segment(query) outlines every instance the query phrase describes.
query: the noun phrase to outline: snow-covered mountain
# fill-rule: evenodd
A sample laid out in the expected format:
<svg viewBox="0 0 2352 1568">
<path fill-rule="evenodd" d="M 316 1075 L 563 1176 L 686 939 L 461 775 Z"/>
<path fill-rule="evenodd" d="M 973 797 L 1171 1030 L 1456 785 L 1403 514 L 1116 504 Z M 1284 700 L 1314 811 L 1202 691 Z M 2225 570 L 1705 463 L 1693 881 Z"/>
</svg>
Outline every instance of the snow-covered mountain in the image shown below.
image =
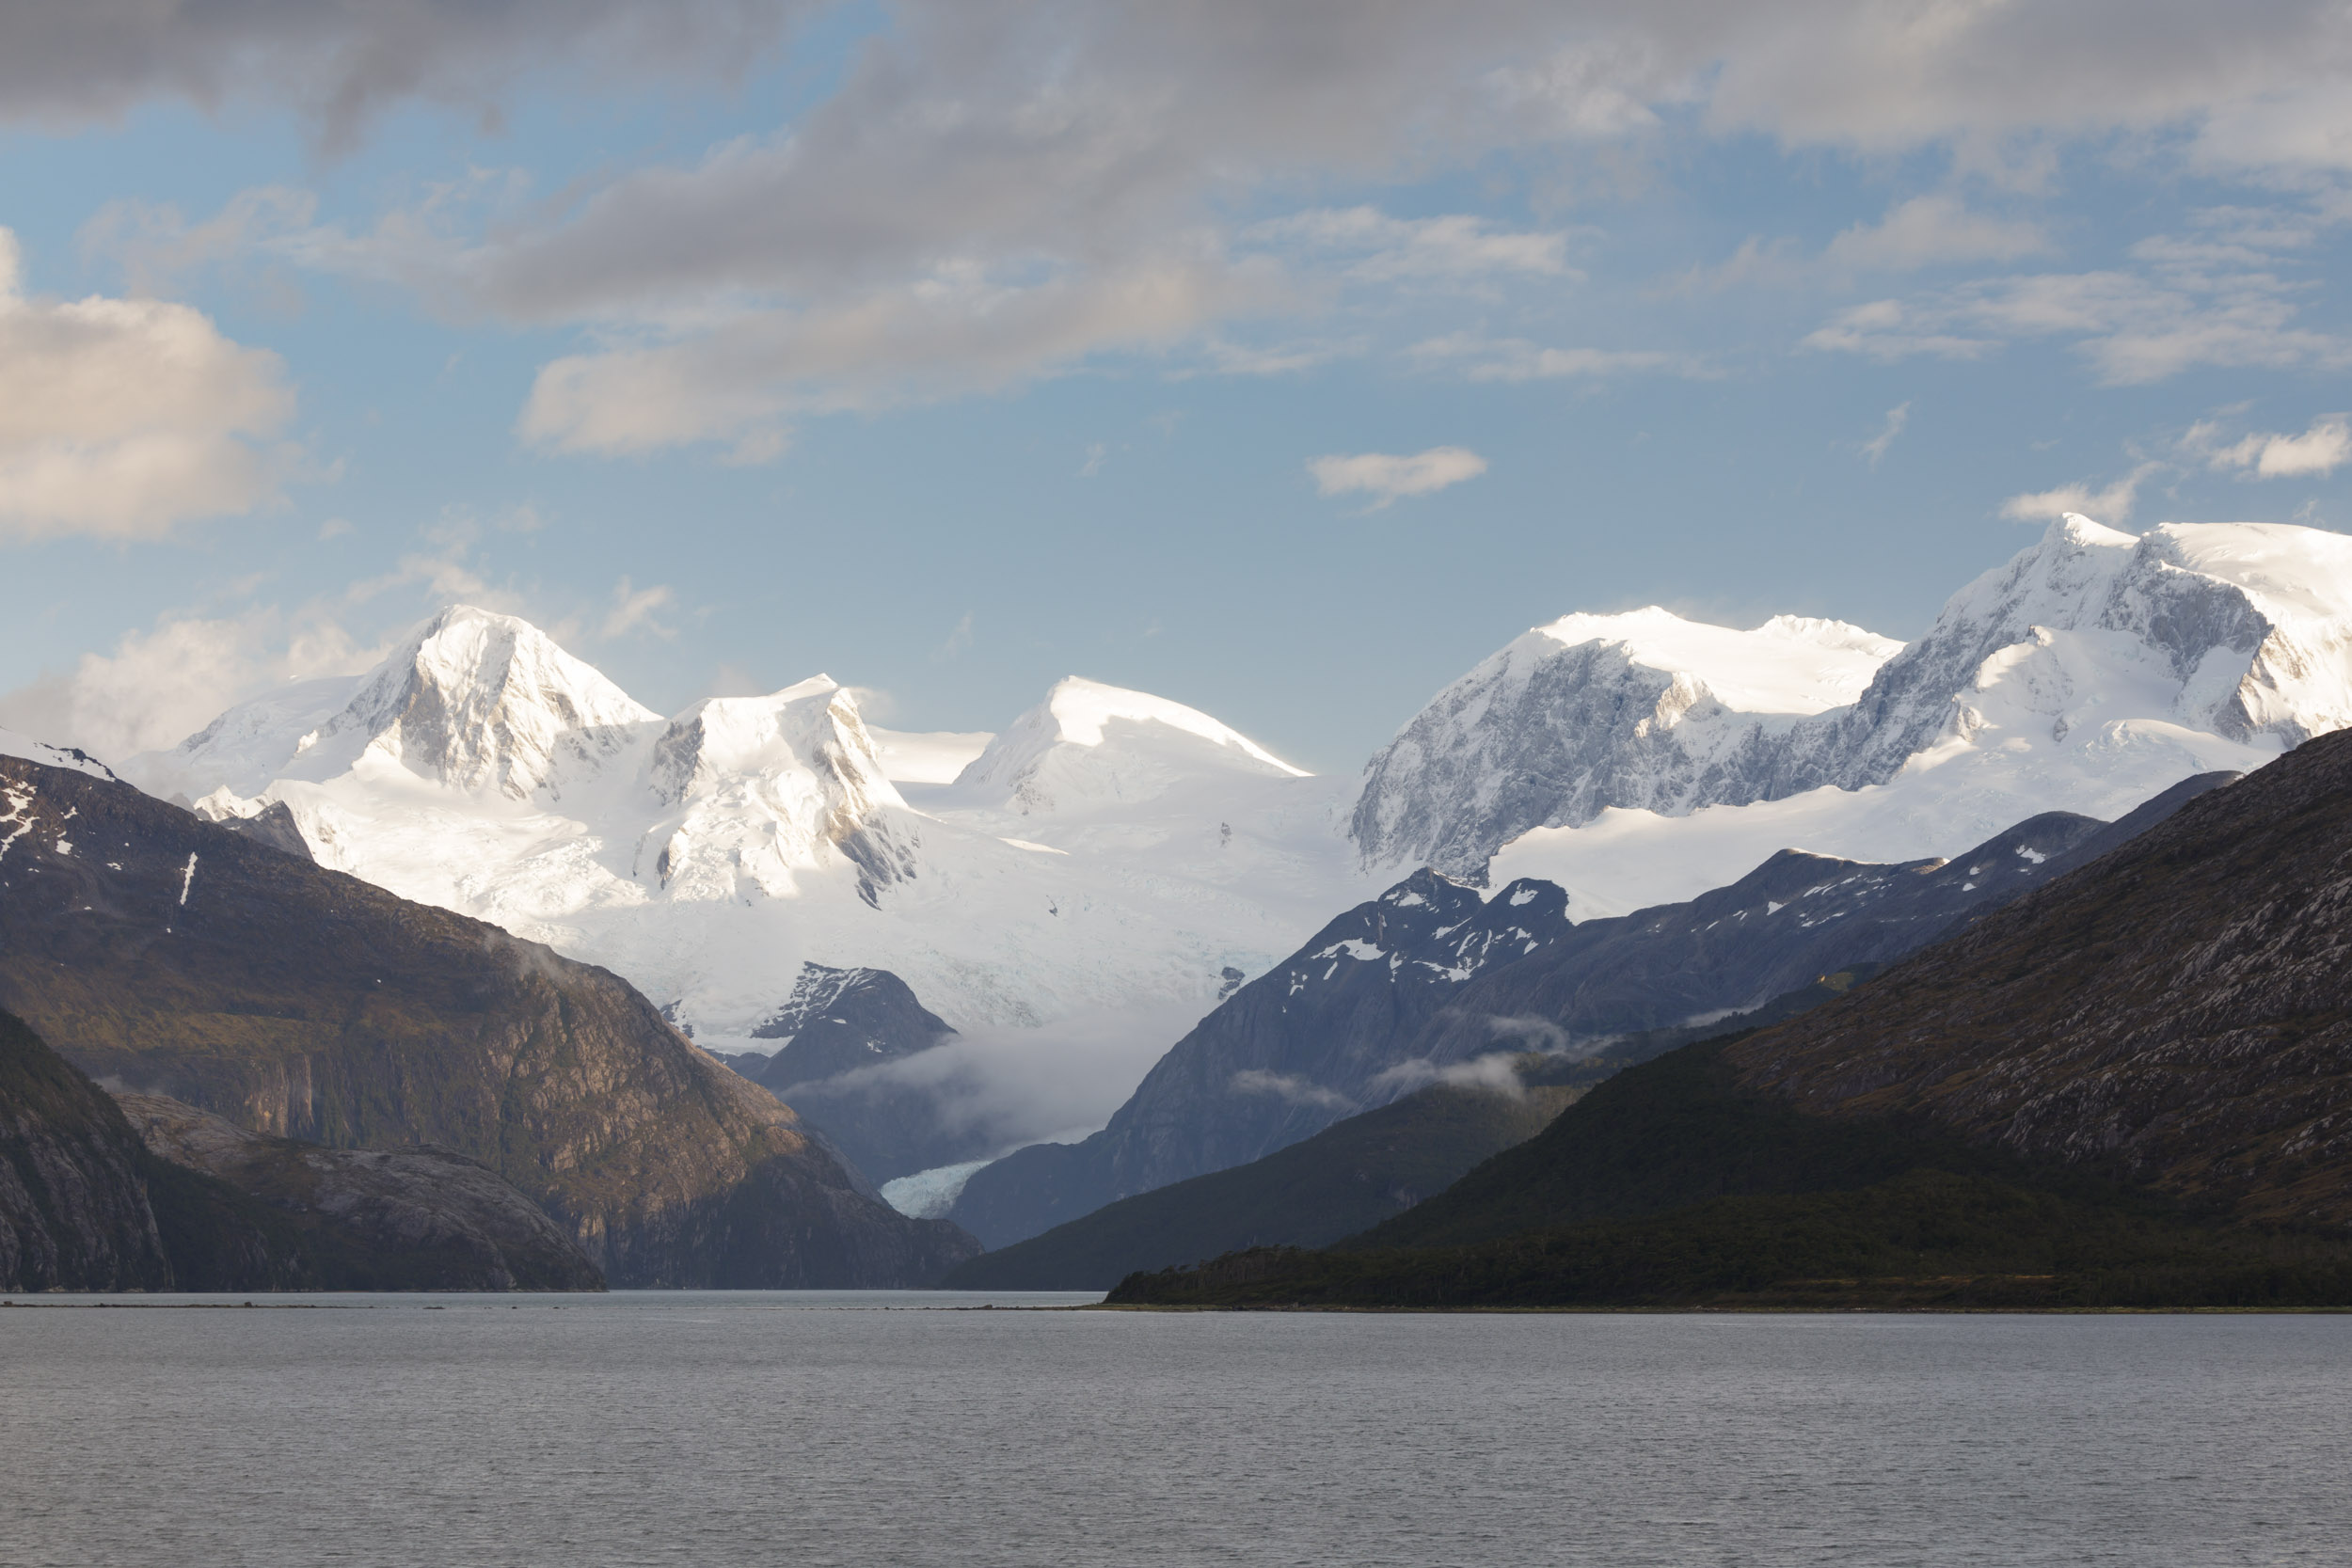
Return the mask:
<svg viewBox="0 0 2352 1568">
<path fill-rule="evenodd" d="M 869 732 L 849 689 L 821 675 L 761 697 L 707 699 L 664 721 L 523 621 L 461 606 L 443 612 L 368 674 L 294 687 L 233 709 L 180 746 L 124 765 L 151 793 L 184 796 L 208 818 L 247 817 L 282 800 L 319 860 L 410 897 L 472 914 L 623 973 L 708 1045 L 760 1049 L 750 1034 L 792 995 L 804 965 L 890 970 L 959 1031 L 967 1054 L 1056 1021 L 1089 1020 L 1112 1068 L 1092 1102 L 1039 1126 L 1002 1107 L 1004 1146 L 1107 1113 L 1167 1042 L 1244 973 L 1258 973 L 1354 895 L 1358 874 L 1334 822 L 1335 784 L 1310 777 L 1202 713 L 1161 699 L 1073 678 L 997 737 Z M 903 786 L 884 758 L 907 761 Z"/>
<path fill-rule="evenodd" d="M 712 1046 L 761 1050 L 750 1033 L 790 997 L 808 966 L 890 971 L 958 1036 L 880 1071 L 940 1098 L 975 1148 L 1098 1127 L 1166 1046 L 1245 978 L 1260 975 L 1331 918 L 1424 863 L 1474 884 L 1537 877 L 1565 888 L 1572 921 L 1697 896 L 1789 847 L 1877 863 L 1948 856 L 2044 810 L 2112 818 L 2191 774 L 2251 769 L 2304 737 L 2352 723 L 2352 539 L 2283 525 L 2168 525 L 2133 537 L 2073 515 L 1960 593 L 1910 647 L 1839 622 L 1780 617 L 1741 632 L 1655 610 L 1568 617 L 1520 637 L 1439 695 L 1369 763 L 1360 784 L 1312 778 L 1202 712 L 1073 677 L 998 733 L 903 734 L 866 726 L 850 691 L 821 675 L 761 697 L 711 699 L 662 719 L 521 620 L 456 607 L 365 675 L 296 684 L 233 709 L 175 750 L 121 762 L 125 777 L 216 819 L 254 819 L 281 802 L 317 859 L 413 898 L 459 910 L 621 972 Z"/>
<path fill-rule="evenodd" d="M 1925 638 L 1903 648 L 1826 623 L 1788 623 L 1784 638 L 1827 636 L 1813 686 L 1801 689 L 1754 649 L 1785 645 L 1767 627 L 1705 641 L 1662 611 L 1575 618 L 1528 635 L 1440 695 L 1369 767 L 1350 831 L 1366 862 L 1394 869 L 1421 859 L 1477 879 L 1536 876 L 1562 882 L 1583 913 L 1602 914 L 1693 895 L 1781 847 L 1800 847 L 1855 859 L 1896 861 L 1948 854 L 2033 812 L 2057 809 L 2110 817 L 2192 773 L 2251 769 L 2303 738 L 2352 723 L 2352 538 L 2284 524 L 2165 525 L 2135 537 L 2070 514 L 2025 552 L 1955 594 Z M 1867 660 L 1867 677 L 1845 702 L 1830 703 L 1833 677 L 1852 680 Z"/>
<path fill-rule="evenodd" d="M 1424 862 L 1452 876 L 1481 881 L 1493 852 L 1532 827 L 1582 824 L 1608 807 L 1636 806 L 1672 816 L 1716 801 L 1765 798 L 1799 721 L 1852 704 L 1902 644 L 1841 622 L 1781 616 L 1747 632 L 1692 622 L 1656 607 L 1615 615 L 1573 614 L 1522 635 L 1438 695 L 1367 767 L 1350 831 L 1367 863 L 1393 866 Z"/>
</svg>

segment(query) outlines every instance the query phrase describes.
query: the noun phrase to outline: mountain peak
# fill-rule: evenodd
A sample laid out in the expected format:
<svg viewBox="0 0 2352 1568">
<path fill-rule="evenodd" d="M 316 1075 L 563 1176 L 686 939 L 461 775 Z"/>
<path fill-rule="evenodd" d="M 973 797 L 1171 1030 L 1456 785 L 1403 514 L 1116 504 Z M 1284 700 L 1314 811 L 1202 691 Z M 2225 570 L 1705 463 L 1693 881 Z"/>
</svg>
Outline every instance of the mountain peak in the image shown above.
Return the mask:
<svg viewBox="0 0 2352 1568">
<path fill-rule="evenodd" d="M 959 787 L 1004 792 L 1021 812 L 1049 811 L 1088 799 L 1140 800 L 1159 793 L 1184 776 L 1237 772 L 1265 777 L 1307 777 L 1307 773 L 1205 713 L 1170 700 L 1076 676 L 1064 677 L 1051 689 L 1044 703 L 1025 714 L 993 741 L 955 780 Z"/>
<path fill-rule="evenodd" d="M 564 755 L 586 761 L 612 749 L 611 732 L 660 720 L 596 670 L 564 651 L 546 633 L 523 619 L 462 604 L 445 609 L 365 678 L 349 705 L 304 743 L 303 751 L 339 737 L 365 738 L 359 750 L 382 752 L 421 775 L 463 789 L 492 788 L 516 800 L 554 784 Z"/>
</svg>

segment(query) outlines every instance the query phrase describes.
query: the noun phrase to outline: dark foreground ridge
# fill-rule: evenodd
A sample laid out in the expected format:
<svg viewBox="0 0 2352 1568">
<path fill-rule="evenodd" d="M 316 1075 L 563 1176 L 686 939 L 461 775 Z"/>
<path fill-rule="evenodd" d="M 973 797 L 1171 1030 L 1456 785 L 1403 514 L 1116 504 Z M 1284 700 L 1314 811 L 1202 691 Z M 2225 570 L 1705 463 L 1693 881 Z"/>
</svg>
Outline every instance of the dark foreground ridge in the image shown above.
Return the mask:
<svg viewBox="0 0 2352 1568">
<path fill-rule="evenodd" d="M 616 1287 L 891 1287 L 925 1284 L 977 1249 L 953 1226 L 901 1217 L 772 1097 L 692 1047 L 621 978 L 448 911 L 418 905 L 193 816 L 117 782 L 0 757 L 0 814 L 11 823 L 0 860 L 0 999 L 78 1068 L 113 1087 L 170 1097 L 250 1132 L 350 1149 L 435 1146 L 485 1165 L 536 1203 Z"/>
<path fill-rule="evenodd" d="M 2033 1308 L 2335 1306 L 2352 1304 L 2352 1242 L 2338 1234 L 2265 1230 L 2229 1224 L 2168 1197 L 2083 1174 L 2031 1165 L 2012 1155 L 1883 1118 L 1825 1121 L 1739 1084 L 1723 1058 L 1724 1042 L 1708 1042 L 1632 1068 L 1591 1092 L 1534 1139 L 1492 1160 L 1438 1200 L 1331 1249 L 1264 1248 L 1226 1255 L 1201 1266 L 1129 1275 L 1107 1297 L 1113 1305 L 1254 1307 Z"/>
<path fill-rule="evenodd" d="M 1484 1164 L 1438 1198 L 1324 1253 L 1256 1251 L 1122 1282 L 1115 1300 L 1209 1305 L 1567 1306 L 2352 1306 L 2352 733 L 2315 739 L 2242 782 L 2198 797 L 2165 822 L 1815 1009 L 1741 1038 L 1686 1048 L 1597 1087 L 1537 1138 Z"/>
<path fill-rule="evenodd" d="M 1433 1085 L 1403 1100 L 1347 1120 L 1249 1164 L 1192 1179 L 1116 1202 L 1043 1234 L 965 1262 L 940 1282 L 945 1290 L 1107 1290 L 1132 1272 L 1168 1267 L 1273 1242 L 1319 1246 L 1388 1218 L 1438 1193 L 1483 1160 L 1536 1133 L 1569 1101 L 1575 1090 L 1552 1085 L 1506 1090 L 1482 1086 Z"/>
</svg>

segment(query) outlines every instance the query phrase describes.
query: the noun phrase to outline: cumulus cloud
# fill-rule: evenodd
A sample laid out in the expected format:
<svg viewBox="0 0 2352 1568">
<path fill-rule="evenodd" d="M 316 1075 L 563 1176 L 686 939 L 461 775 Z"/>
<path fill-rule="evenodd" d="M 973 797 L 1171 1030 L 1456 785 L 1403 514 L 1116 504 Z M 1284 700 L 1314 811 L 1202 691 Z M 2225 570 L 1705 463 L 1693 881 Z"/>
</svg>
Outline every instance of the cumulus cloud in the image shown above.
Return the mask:
<svg viewBox="0 0 2352 1568">
<path fill-rule="evenodd" d="M 440 195 L 358 235 L 314 226 L 283 248 L 310 264 L 404 281 L 446 309 L 594 335 L 543 371 L 517 428 L 550 451 L 616 454 L 716 441 L 745 462 L 780 452 L 793 414 L 985 391 L 1121 355 L 1214 340 L 1234 318 L 1322 299 L 1317 283 L 1549 287 L 1572 276 L 1565 237 L 1459 215 L 1401 220 L 1369 205 L 1269 215 L 1284 193 L 1426 180 L 1523 154 L 1540 180 L 1661 161 L 1679 136 L 1763 135 L 1785 146 L 1879 157 L 1940 147 L 1984 169 L 2054 138 L 2131 133 L 2201 167 L 2278 180 L 2352 166 L 2352 47 L 2332 0 L 2262 0 L 2227 9 L 2183 0 L 1920 6 L 1895 0 L 1799 0 L 1764 8 L 1732 0 L 1465 0 L 1443 8 L 1357 0 L 1089 6 L 1060 0 L 899 0 L 866 19 L 832 91 L 793 124 L 675 162 L 644 164 L 487 217 Z M 403 97 L 479 105 L 539 62 L 592 63 L 628 78 L 752 61 L 822 0 L 506 0 L 488 6 L 423 0 L 334 8 L 230 0 L 199 8 L 99 0 L 0 25 L 0 116 L 87 119 L 161 94 L 209 103 L 242 95 L 297 104 L 337 141 Z M 2192 363 L 2341 369 L 2342 345 L 2297 325 L 2286 292 L 2241 275 L 2216 288 L 2159 279 L 2153 316 L 2115 309 L 2076 335 L 2102 380 L 2151 381 Z M 2080 277 L 1865 306 L 1813 333 L 1807 346 L 1877 356 L 1981 355 L 2019 332 L 2020 293 L 2098 286 Z M 1834 239 L 1825 261 L 1859 271 L 2016 260 L 2046 246 L 2039 228 L 1922 196 Z M 1504 381 L 1689 368 L 1672 355 L 1514 343 L 1468 372 Z M 226 242 L 233 224 L 167 243 L 144 235 L 145 267 L 167 270 Z"/>
<path fill-rule="evenodd" d="M 2089 482 L 2076 482 L 2042 492 L 2023 494 L 2009 498 L 2000 507 L 2000 516 L 2021 521 L 2052 521 L 2070 514 L 2080 514 L 2107 524 L 2120 524 L 2131 515 L 2140 484 L 2162 466 L 2148 462 L 2102 487 L 2093 489 Z"/>
<path fill-rule="evenodd" d="M 273 610 L 258 610 L 231 617 L 167 616 L 149 629 L 125 632 L 110 653 L 84 653 L 70 672 L 51 673 L 0 696 L 0 724 L 57 744 L 75 745 L 112 764 L 142 752 L 169 748 L 208 723 L 227 708 L 283 681 L 358 673 L 382 657 L 385 649 L 359 646 L 336 620 L 314 610 L 289 618 Z"/>
<path fill-rule="evenodd" d="M 795 413 L 865 409 L 1005 387 L 1110 349 L 1168 345 L 1210 321 L 1241 312 L 1272 291 L 1264 269 L 1203 258 L 1170 258 L 1111 272 L 1067 271 L 1041 281 L 1009 282 L 972 268 L 949 268 L 912 288 L 882 288 L 805 310 L 785 307 L 736 313 L 721 330 L 705 324 L 682 338 L 560 358 L 539 372 L 516 428 L 526 440 L 556 450 L 617 454 L 701 441 L 731 441 L 739 460 L 758 461 L 781 451 L 784 422 Z"/>
<path fill-rule="evenodd" d="M 24 293 L 14 234 L 0 229 L 0 537 L 26 539 L 73 534 L 120 539 L 155 538 L 185 519 L 246 512 L 275 497 L 294 456 L 275 440 L 294 413 L 294 399 L 277 356 L 230 341 L 204 314 L 183 305 L 137 299 L 44 300 Z"/>
<path fill-rule="evenodd" d="M 2199 422 L 2183 440 L 2184 451 L 2200 457 L 2216 471 L 2234 471 L 2255 479 L 2324 476 L 2352 461 L 2352 416 L 2333 414 L 2321 416 L 2302 434 L 2254 433 L 2223 445 L 2215 422 Z"/>
<path fill-rule="evenodd" d="M 1464 447 L 1437 447 L 1413 455 L 1373 453 L 1319 456 L 1307 464 L 1320 496 L 1362 494 L 1374 497 L 1373 509 L 1384 508 L 1400 498 L 1426 495 L 1483 474 L 1488 466 L 1483 457 Z"/>
</svg>

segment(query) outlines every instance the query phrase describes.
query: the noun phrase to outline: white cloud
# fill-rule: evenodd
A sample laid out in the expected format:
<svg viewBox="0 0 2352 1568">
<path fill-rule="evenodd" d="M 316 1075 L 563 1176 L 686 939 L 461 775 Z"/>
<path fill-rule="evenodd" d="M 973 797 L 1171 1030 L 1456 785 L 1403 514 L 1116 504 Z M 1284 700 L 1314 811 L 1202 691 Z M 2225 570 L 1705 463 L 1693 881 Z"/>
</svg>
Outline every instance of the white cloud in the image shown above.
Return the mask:
<svg viewBox="0 0 2352 1568">
<path fill-rule="evenodd" d="M 540 372 L 516 427 L 525 439 L 561 451 L 633 453 L 697 441 L 730 441 L 747 461 L 781 451 L 781 422 L 794 413 L 874 408 L 1009 386 L 1112 350 L 1167 346 L 1219 317 L 1244 312 L 1274 292 L 1263 268 L 1186 257 L 1108 273 L 1066 272 L 1037 281 L 1004 281 L 969 267 L 946 270 L 914 288 L 885 288 L 821 308 L 753 309 L 646 346 L 615 348 L 558 359 Z"/>
<path fill-rule="evenodd" d="M 1887 411 L 1883 427 L 1877 436 L 1862 446 L 1861 450 L 1867 459 L 1870 466 L 1875 468 L 1885 452 L 1903 432 L 1907 425 L 1911 405 L 1908 401 Z"/>
<path fill-rule="evenodd" d="M 1466 280 L 1500 274 L 1517 274 L 1555 278 L 1579 276 L 1567 264 L 1565 233 L 1500 231 L 1479 216 L 1457 214 L 1413 220 L 1393 218 L 1368 205 L 1345 209 L 1315 209 L 1254 225 L 1242 237 L 1263 244 L 1354 256 L 1345 275 L 1359 281 Z"/>
<path fill-rule="evenodd" d="M 2252 433 L 2228 445 L 2217 444 L 2216 425 L 2204 421 L 2191 428 L 2183 446 L 2193 455 L 2202 456 L 2210 468 L 2219 471 L 2237 470 L 2250 478 L 2325 476 L 2352 461 L 2352 416 L 2333 414 L 2319 417 L 2303 434 Z"/>
<path fill-rule="evenodd" d="M 1599 377 L 1630 372 L 1655 372 L 1703 378 L 1714 373 L 1702 359 L 1692 356 L 1661 351 L 1546 347 L 1517 338 L 1496 339 L 1466 332 L 1422 341 L 1408 352 L 1425 362 L 1461 362 L 1461 373 L 1469 380 L 1516 382 L 1542 379 Z"/>
<path fill-rule="evenodd" d="M 48 674 L 0 696 L 0 724 L 57 744 L 75 745 L 112 764 L 143 751 L 169 748 L 205 725 L 228 707 L 282 681 L 358 673 L 381 657 L 385 649 L 361 648 L 334 619 L 312 610 L 290 620 L 273 609 L 227 617 L 166 617 L 151 630 L 126 632 L 109 654 L 85 653 L 70 672 Z"/>
<path fill-rule="evenodd" d="M 2015 495 L 2002 503 L 2000 516 L 2022 521 L 2054 520 L 2073 512 L 2110 525 L 2122 523 L 2133 511 L 2138 487 L 2160 465 L 2141 464 L 2126 475 L 2095 491 L 2087 482 L 2075 482 L 2042 492 Z"/>
<path fill-rule="evenodd" d="M 1449 446 L 1431 449 L 1411 456 L 1376 453 L 1321 456 L 1307 464 L 1320 495 L 1367 494 L 1374 497 L 1373 509 L 1384 508 L 1399 498 L 1425 495 L 1486 473 L 1486 460 L 1466 448 Z"/>
<path fill-rule="evenodd" d="M 276 355 L 235 344 L 197 309 L 160 301 L 92 297 L 64 303 L 31 297 L 23 291 L 15 236 L 0 229 L 0 537 L 25 539 L 74 534 L 122 539 L 158 537 L 184 519 L 245 513 L 273 499 L 295 454 L 273 442 L 294 413 L 294 398 Z"/>
<path fill-rule="evenodd" d="M 2165 259 L 2148 274 L 2113 270 L 2074 274 L 2038 274 L 1985 279 L 1904 300 L 1885 299 L 1849 309 L 1801 341 L 1802 348 L 1861 354 L 1885 362 L 1924 354 L 1954 358 L 1978 358 L 2016 339 L 2068 339 L 2106 386 L 2156 382 L 2199 366 L 2329 371 L 2352 368 L 2352 340 L 2299 326 L 2294 290 L 2267 271 L 2175 264 L 2177 252 L 2159 252 Z"/>
<path fill-rule="evenodd" d="M 1970 261 L 2012 260 L 2048 250 L 2051 245 L 2038 224 L 2002 219 L 1968 211 L 1963 202 L 1948 195 L 1931 195 L 1914 198 L 1891 209 L 1877 225 L 1851 227 L 1832 240 L 1822 257 L 1831 266 L 1862 270 L 1898 271 Z"/>
<path fill-rule="evenodd" d="M 1272 1097 L 1295 1105 L 1343 1112 L 1353 1112 L 1359 1108 L 1354 1101 L 1346 1096 L 1295 1074 L 1283 1074 L 1263 1069 L 1245 1069 L 1233 1073 L 1228 1085 L 1233 1093 Z"/>
<path fill-rule="evenodd" d="M 675 605 L 675 592 L 668 586 L 655 585 L 640 590 L 633 589 L 629 578 L 622 577 L 614 588 L 612 607 L 601 625 L 601 637 L 610 640 L 642 629 L 663 639 L 676 636 L 675 628 L 662 624 L 658 618 L 660 612 Z"/>
<path fill-rule="evenodd" d="M 1361 287 L 1550 286 L 1570 275 L 1567 238 L 1459 214 L 1398 220 L 1367 204 L 1249 222 L 1292 193 L 1429 182 L 1522 153 L 1541 184 L 1655 177 L 1684 136 L 1749 136 L 1871 158 L 1948 149 L 1958 168 L 2032 165 L 2053 140 L 2133 135 L 2156 156 L 2268 178 L 2352 166 L 2352 51 L 2334 0 L 2256 0 L 2233 8 L 2126 0 L 1924 5 L 1881 0 L 1460 0 L 1444 8 L 1335 0 L 1087 7 L 1034 0 L 896 0 L 850 48 L 834 90 L 792 123 L 672 164 L 630 164 L 546 202 L 494 178 L 434 195 L 357 236 L 313 227 L 269 242 L 304 264 L 402 281 L 445 309 L 594 335 L 542 371 L 517 428 L 548 450 L 613 454 L 718 441 L 746 463 L 772 458 L 794 414 L 982 392 L 1122 355 L 1213 341 L 1234 317 L 1327 302 L 1296 278 L 1339 270 Z M 0 118 L 88 119 L 156 96 L 294 103 L 338 143 L 403 98 L 481 106 L 538 63 L 589 64 L 623 79 L 741 69 L 820 0 L 505 0 L 494 7 L 416 0 L 342 8 L 230 0 L 198 8 L 93 0 L 0 41 Z M 2080 334 L 2084 355 L 2107 382 L 2152 381 L 2192 363 L 2332 370 L 2352 359 L 2331 337 L 2296 326 L 2282 293 L 2244 276 L 2211 290 L 2168 279 L 2155 316 L 2111 314 Z M 1830 242 L 1829 265 L 1870 270 L 2023 258 L 2047 246 L 2034 224 L 1985 214 L 1947 195 L 1916 198 Z M 1981 355 L 2018 332 L 1991 284 L 1974 293 L 1867 307 L 1810 335 L 1807 346 L 1877 356 Z M 282 199 L 178 234 L 125 226 L 125 264 L 164 276 L 289 214 Z M 1469 374 L 1504 380 L 1692 369 L 1673 355 L 1533 346 L 1474 364 Z M 1778 260 L 1760 245 L 1731 271 L 1770 272 Z"/>
</svg>

